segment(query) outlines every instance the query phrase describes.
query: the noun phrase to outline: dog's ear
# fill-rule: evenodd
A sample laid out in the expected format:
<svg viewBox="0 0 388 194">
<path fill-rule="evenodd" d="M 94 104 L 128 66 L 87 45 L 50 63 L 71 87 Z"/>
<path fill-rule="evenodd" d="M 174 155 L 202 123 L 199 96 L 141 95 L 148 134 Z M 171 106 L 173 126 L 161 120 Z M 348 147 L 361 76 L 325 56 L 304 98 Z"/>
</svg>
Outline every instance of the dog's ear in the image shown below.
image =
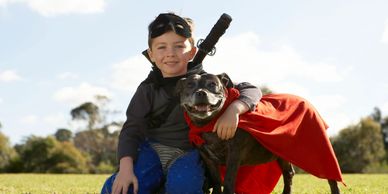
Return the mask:
<svg viewBox="0 0 388 194">
<path fill-rule="evenodd" d="M 186 78 L 182 78 L 179 80 L 178 81 L 175 88 L 175 93 L 174 91 L 175 96 L 179 96 L 183 89 L 186 81 Z"/>
<path fill-rule="evenodd" d="M 218 75 L 217 76 L 223 84 L 225 87 L 229 88 L 233 87 L 233 83 L 230 78 L 226 73 L 222 73 Z"/>
</svg>

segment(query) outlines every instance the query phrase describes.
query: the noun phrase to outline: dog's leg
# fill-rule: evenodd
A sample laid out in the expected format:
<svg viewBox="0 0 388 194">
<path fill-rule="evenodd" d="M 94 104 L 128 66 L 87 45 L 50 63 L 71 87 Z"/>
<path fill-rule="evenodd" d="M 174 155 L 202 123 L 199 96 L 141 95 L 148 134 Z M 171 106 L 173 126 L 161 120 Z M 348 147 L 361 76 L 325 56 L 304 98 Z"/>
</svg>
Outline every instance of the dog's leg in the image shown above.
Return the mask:
<svg viewBox="0 0 388 194">
<path fill-rule="evenodd" d="M 211 181 L 210 186 L 213 187 L 212 192 L 212 194 L 221 194 L 221 186 L 222 186 L 220 173 L 218 167 L 218 166 L 215 162 L 210 159 L 204 146 L 202 146 L 199 148 L 202 159 L 205 163 L 210 176 Z"/>
<path fill-rule="evenodd" d="M 235 190 L 235 185 L 238 169 L 240 165 L 240 158 L 239 146 L 237 146 L 236 142 L 232 142 L 237 138 L 235 138 L 231 140 L 228 140 L 227 146 L 228 148 L 228 152 L 226 160 L 226 167 L 227 167 L 223 185 L 224 185 L 223 193 L 226 194 L 233 194 Z"/>
<path fill-rule="evenodd" d="M 330 184 L 331 194 L 340 194 L 340 190 L 339 189 L 336 181 L 334 180 L 328 180 L 329 186 Z"/>
<path fill-rule="evenodd" d="M 282 159 L 278 158 L 278 160 L 277 161 L 282 170 L 283 179 L 284 183 L 283 194 L 291 194 L 292 190 L 291 188 L 292 186 L 292 179 L 295 173 L 294 169 L 293 168 L 292 164 Z"/>
</svg>

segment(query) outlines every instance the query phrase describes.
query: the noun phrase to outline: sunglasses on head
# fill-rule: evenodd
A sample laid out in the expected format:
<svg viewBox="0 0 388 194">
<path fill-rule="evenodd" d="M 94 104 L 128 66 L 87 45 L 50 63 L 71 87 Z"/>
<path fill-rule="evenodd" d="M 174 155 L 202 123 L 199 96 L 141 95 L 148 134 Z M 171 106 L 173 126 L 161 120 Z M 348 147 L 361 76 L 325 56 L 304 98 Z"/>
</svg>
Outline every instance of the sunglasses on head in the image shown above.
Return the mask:
<svg viewBox="0 0 388 194">
<path fill-rule="evenodd" d="M 155 38 L 169 31 L 173 31 L 177 34 L 187 38 L 191 38 L 191 32 L 190 27 L 186 21 L 182 18 L 174 14 L 168 13 L 164 13 L 166 14 L 161 14 L 150 24 L 149 29 L 149 38 Z"/>
</svg>

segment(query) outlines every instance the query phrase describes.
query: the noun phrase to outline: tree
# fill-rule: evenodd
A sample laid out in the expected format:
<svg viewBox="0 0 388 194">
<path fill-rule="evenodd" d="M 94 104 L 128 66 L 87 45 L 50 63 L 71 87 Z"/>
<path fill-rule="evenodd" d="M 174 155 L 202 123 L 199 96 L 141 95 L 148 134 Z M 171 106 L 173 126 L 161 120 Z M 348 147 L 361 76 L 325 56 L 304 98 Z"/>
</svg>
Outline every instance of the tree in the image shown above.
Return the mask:
<svg viewBox="0 0 388 194">
<path fill-rule="evenodd" d="M 48 172 L 53 173 L 88 173 L 89 171 L 89 159 L 83 154 L 71 143 L 67 141 L 63 142 L 59 142 L 55 147 L 51 156 L 48 163 L 53 164 L 47 170 Z"/>
<path fill-rule="evenodd" d="M 77 107 L 71 110 L 72 120 L 79 120 L 87 122 L 88 126 L 83 130 L 76 133 L 73 139 L 74 145 L 80 150 L 85 153 L 88 153 L 91 159 L 91 164 L 94 172 L 98 173 L 101 172 L 106 172 L 106 169 L 112 169 L 117 162 L 116 155 L 116 149 L 118 142 L 118 131 L 112 132 L 111 133 L 109 129 L 112 127 L 122 126 L 122 123 L 114 122 L 108 122 L 107 119 L 108 116 L 118 112 L 109 110 L 106 105 L 109 101 L 108 97 L 102 96 L 96 96 L 96 103 L 88 102 L 84 103 Z"/>
<path fill-rule="evenodd" d="M 16 153 L 14 149 L 12 148 L 8 139 L 0 130 L 0 172 L 4 171 L 5 169 L 10 163 L 13 158 L 16 157 Z"/>
<path fill-rule="evenodd" d="M 370 116 L 372 119 L 378 123 L 380 123 L 382 119 L 382 115 L 381 110 L 377 107 L 375 107 L 371 115 Z"/>
<path fill-rule="evenodd" d="M 107 116 L 110 114 L 114 114 L 118 112 L 113 110 L 113 111 L 108 109 L 106 105 L 107 105 L 110 100 L 108 97 L 100 95 L 96 95 L 95 98 L 95 103 L 91 102 L 86 102 L 71 110 L 72 121 L 73 120 L 84 121 L 88 122 L 87 129 L 92 129 L 107 125 L 108 121 L 107 120 Z"/>
<path fill-rule="evenodd" d="M 117 131 L 110 133 L 108 129 L 110 126 L 105 126 L 99 129 L 81 131 L 75 134 L 74 141 L 75 146 L 80 150 L 84 152 L 89 154 L 91 158 L 91 162 L 96 173 L 98 172 L 97 167 L 103 164 L 108 165 L 114 166 L 117 164 L 116 153 L 118 141 L 118 136 L 119 132 Z"/>
<path fill-rule="evenodd" d="M 383 118 L 381 122 L 381 128 L 382 132 L 383 140 L 387 154 L 388 156 L 388 116 L 384 118 Z"/>
<path fill-rule="evenodd" d="M 387 155 L 388 158 L 388 117 L 383 118 L 381 110 L 377 107 L 376 106 L 370 116 L 373 120 L 379 123 L 381 127 L 382 138 Z M 387 157 L 387 161 L 388 163 L 388 159 Z"/>
<path fill-rule="evenodd" d="M 59 173 L 83 173 L 88 171 L 88 160 L 80 151 L 76 149 L 72 143 L 68 142 L 61 142 L 57 141 L 54 137 L 50 136 L 45 138 L 33 136 L 30 136 L 24 144 L 17 147 L 20 152 L 20 157 L 18 161 L 13 161 L 16 166 L 22 165 L 23 172 L 46 173 L 52 172 Z"/>
<path fill-rule="evenodd" d="M 385 154 L 380 127 L 379 123 L 378 123 L 369 117 L 361 120 L 357 125 L 353 125 L 346 128 L 342 130 L 336 137 L 332 138 L 332 144 L 335 151 L 341 168 L 343 172 L 348 173 L 367 173 L 371 166 L 375 166 L 381 164 L 384 158 Z"/>
<path fill-rule="evenodd" d="M 58 129 L 54 135 L 57 140 L 61 142 L 70 141 L 71 141 L 73 135 L 71 131 L 67 129 Z"/>
<path fill-rule="evenodd" d="M 86 120 L 88 123 L 88 129 L 91 129 L 95 127 L 95 125 L 101 121 L 101 118 L 98 106 L 91 102 L 86 102 L 75 108 L 71 110 L 71 115 L 73 120 Z"/>
</svg>

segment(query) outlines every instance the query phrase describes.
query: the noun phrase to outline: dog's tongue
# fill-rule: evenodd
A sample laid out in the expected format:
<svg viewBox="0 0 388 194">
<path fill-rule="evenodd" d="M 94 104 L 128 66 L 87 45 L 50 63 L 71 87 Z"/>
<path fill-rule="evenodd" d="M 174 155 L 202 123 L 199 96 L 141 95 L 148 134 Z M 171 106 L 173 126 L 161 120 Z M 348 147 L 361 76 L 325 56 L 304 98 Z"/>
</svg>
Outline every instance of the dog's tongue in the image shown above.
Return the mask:
<svg viewBox="0 0 388 194">
<path fill-rule="evenodd" d="M 209 111 L 210 110 L 210 106 L 208 105 L 196 105 L 194 106 L 195 110 L 202 112 Z"/>
</svg>

